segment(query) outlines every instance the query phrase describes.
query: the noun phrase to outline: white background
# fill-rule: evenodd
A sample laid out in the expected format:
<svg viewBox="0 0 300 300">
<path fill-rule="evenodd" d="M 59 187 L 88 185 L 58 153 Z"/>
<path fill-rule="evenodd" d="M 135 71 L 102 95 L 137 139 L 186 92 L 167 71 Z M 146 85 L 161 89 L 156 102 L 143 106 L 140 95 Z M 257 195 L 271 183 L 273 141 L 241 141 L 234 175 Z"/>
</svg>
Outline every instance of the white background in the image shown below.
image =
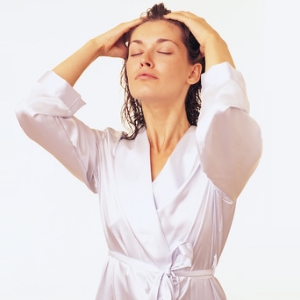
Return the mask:
<svg viewBox="0 0 300 300">
<path fill-rule="evenodd" d="M 151 1 L 115 0 L 108 1 L 94 0 L 0 0 L 0 90 L 1 96 L 0 125 L 0 299 L 8 300 L 43 299 L 94 299 L 107 252 L 102 230 L 97 197 L 62 167 L 54 158 L 33 142 L 22 132 L 14 113 L 17 103 L 24 99 L 38 78 L 84 44 L 89 39 L 107 30 L 121 22 L 135 18 L 156 2 Z M 191 11 L 205 18 L 221 35 L 228 43 L 237 67 L 244 74 L 251 104 L 251 114 L 261 126 L 264 140 L 264 152 L 259 167 L 240 196 L 232 229 L 216 273 L 230 300 L 293 300 L 300 299 L 299 255 L 300 251 L 299 191 L 299 123 L 297 103 L 299 99 L 299 71 L 295 61 L 299 54 L 294 29 L 297 21 L 296 8 L 291 6 L 289 1 L 271 1 L 265 6 L 264 0 L 169 0 L 164 2 L 169 9 Z M 88 104 L 76 115 L 90 126 L 102 129 L 108 126 L 120 129 L 119 112 L 123 100 L 118 78 L 122 60 L 99 58 L 82 76 L 75 87 Z"/>
</svg>

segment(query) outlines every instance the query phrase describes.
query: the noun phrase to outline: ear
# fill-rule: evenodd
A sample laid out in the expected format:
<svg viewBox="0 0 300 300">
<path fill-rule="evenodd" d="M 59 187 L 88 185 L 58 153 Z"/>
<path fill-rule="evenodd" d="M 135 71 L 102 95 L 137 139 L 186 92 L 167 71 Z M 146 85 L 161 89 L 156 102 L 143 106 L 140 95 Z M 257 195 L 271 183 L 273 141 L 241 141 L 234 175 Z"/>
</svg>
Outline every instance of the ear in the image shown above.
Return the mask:
<svg viewBox="0 0 300 300">
<path fill-rule="evenodd" d="M 200 79 L 201 74 L 202 70 L 202 65 L 199 63 L 197 63 L 193 65 L 192 64 L 189 75 L 187 80 L 190 85 L 197 83 Z"/>
</svg>

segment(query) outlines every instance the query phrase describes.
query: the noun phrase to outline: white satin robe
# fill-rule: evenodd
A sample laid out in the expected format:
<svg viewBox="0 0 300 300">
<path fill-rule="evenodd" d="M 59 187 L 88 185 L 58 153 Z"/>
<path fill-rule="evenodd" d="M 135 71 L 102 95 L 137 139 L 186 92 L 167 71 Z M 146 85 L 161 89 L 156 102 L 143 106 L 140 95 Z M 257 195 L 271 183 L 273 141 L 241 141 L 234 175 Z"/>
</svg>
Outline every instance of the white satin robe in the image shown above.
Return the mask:
<svg viewBox="0 0 300 300">
<path fill-rule="evenodd" d="M 73 116 L 84 103 L 79 94 L 67 83 L 53 72 L 46 73 L 37 83 L 27 100 L 20 104 L 17 110 L 18 119 L 26 134 L 50 152 L 93 191 L 99 193 L 100 205 L 103 224 L 109 251 L 96 299 L 100 300 L 123 299 L 144 300 L 196 299 L 209 300 L 225 300 L 226 296 L 214 275 L 214 271 L 219 259 L 230 229 L 235 209 L 236 198 L 257 166 L 261 153 L 261 136 L 259 127 L 248 115 L 249 110 L 244 81 L 241 74 L 227 63 L 211 67 L 202 77 L 202 107 L 197 128 L 192 125 L 181 139 L 157 178 L 152 182 L 151 175 L 148 137 L 145 130 L 141 130 L 135 140 L 121 140 L 121 133 L 109 128 L 103 131 L 92 130 Z"/>
</svg>

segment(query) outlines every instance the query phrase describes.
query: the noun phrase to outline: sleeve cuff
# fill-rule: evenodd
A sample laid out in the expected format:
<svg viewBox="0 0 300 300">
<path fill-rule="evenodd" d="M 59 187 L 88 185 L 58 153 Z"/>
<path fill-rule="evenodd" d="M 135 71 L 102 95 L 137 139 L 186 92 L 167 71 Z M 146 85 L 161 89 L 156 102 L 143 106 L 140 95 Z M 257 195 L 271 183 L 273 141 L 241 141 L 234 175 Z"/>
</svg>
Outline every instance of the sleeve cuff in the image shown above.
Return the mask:
<svg viewBox="0 0 300 300">
<path fill-rule="evenodd" d="M 50 94 L 60 99 L 64 103 L 68 110 L 70 115 L 72 115 L 84 105 L 86 104 L 82 99 L 80 94 L 66 81 L 58 75 L 53 71 L 47 71 L 38 81 L 38 83 L 45 87 Z"/>
<path fill-rule="evenodd" d="M 246 86 L 242 75 L 239 71 L 232 67 L 230 63 L 226 62 L 225 62 L 218 64 L 211 67 L 207 72 L 203 73 L 201 78 L 203 87 L 202 90 L 204 91 L 206 87 L 211 86 L 215 86 L 215 85 L 219 86 L 231 80 L 238 82 L 245 93 L 246 91 Z"/>
<path fill-rule="evenodd" d="M 202 75 L 202 89 L 201 91 L 202 107 L 201 109 L 203 113 L 213 107 L 218 110 L 225 111 L 229 107 L 235 107 L 243 110 L 248 113 L 249 113 L 250 106 L 247 98 L 245 81 L 241 73 L 231 66 L 228 62 L 225 62 L 220 64 L 212 66 L 207 72 Z"/>
</svg>

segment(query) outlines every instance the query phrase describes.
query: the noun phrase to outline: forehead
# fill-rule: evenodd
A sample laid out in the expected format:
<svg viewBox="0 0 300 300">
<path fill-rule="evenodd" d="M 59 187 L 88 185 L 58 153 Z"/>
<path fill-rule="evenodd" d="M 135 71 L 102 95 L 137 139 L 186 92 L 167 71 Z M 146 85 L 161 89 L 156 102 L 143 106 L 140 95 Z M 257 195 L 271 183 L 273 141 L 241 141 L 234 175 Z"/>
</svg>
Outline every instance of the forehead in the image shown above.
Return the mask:
<svg viewBox="0 0 300 300">
<path fill-rule="evenodd" d="M 166 38 L 171 39 L 175 41 L 181 41 L 182 39 L 182 33 L 180 28 L 176 25 L 164 20 L 156 20 L 154 21 L 148 21 L 140 25 L 132 32 L 130 40 L 138 39 L 141 40 L 151 38 Z"/>
</svg>

